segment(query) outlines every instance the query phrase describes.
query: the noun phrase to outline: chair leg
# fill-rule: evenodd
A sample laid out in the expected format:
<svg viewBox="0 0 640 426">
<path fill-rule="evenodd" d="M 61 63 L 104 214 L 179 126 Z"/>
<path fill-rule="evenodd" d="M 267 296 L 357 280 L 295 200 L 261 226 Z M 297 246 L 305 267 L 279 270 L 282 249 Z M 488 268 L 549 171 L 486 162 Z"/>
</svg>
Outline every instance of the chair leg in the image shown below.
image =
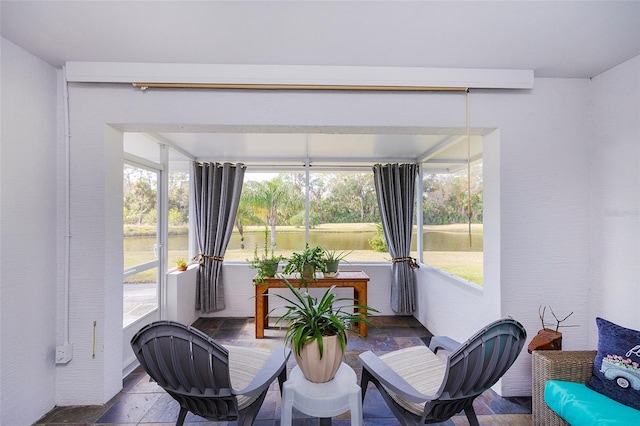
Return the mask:
<svg viewBox="0 0 640 426">
<path fill-rule="evenodd" d="M 467 417 L 470 426 L 479 426 L 479 423 L 474 409 L 472 405 L 469 405 L 468 407 L 464 409 L 464 411 Z"/>
<path fill-rule="evenodd" d="M 365 395 L 367 390 L 371 375 L 365 367 L 362 368 L 361 378 L 361 382 L 360 386 L 362 391 L 362 401 L 364 402 Z"/>
<path fill-rule="evenodd" d="M 280 374 L 279 373 L 278 379 L 280 394 L 280 395 L 282 399 L 283 391 L 283 386 L 287 379 L 287 370 L 285 365 L 285 367 Z"/>
<path fill-rule="evenodd" d="M 253 425 L 256 416 L 252 415 L 239 415 L 237 421 L 237 425 L 240 426 L 249 426 Z"/>
<path fill-rule="evenodd" d="M 185 410 L 187 409 L 181 407 L 179 413 L 178 418 L 176 422 L 176 426 L 182 426 L 185 420 L 187 413 L 188 415 L 188 410 Z"/>
</svg>

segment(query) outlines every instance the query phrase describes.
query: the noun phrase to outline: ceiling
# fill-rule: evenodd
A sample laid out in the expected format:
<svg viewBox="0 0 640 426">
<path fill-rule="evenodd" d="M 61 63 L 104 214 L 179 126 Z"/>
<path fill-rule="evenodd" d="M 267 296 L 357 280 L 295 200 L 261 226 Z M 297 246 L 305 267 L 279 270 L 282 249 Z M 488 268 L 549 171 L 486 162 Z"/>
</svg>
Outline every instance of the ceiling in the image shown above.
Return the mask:
<svg viewBox="0 0 640 426">
<path fill-rule="evenodd" d="M 275 166 L 278 170 L 302 168 L 307 161 L 316 170 L 329 170 L 342 169 L 346 166 L 355 170 L 368 169 L 375 163 L 404 162 L 421 162 L 426 173 L 454 173 L 467 167 L 467 158 L 472 164 L 482 160 L 482 135 L 476 132 L 468 138 L 466 134 L 454 134 L 437 129 L 407 129 L 403 132 L 381 133 L 380 129 L 368 129 L 369 133 L 354 133 L 353 128 L 344 128 L 345 133 L 335 133 L 337 129 L 309 129 L 309 133 L 291 132 L 287 133 L 285 128 L 231 132 L 216 132 L 202 131 L 189 133 L 175 132 L 161 132 L 127 133 L 125 137 L 125 151 L 148 160 L 159 161 L 158 152 L 155 142 L 163 143 L 191 155 L 197 153 L 196 159 L 200 161 L 241 162 L 256 170 L 265 171 Z M 179 153 L 174 152 L 171 160 L 185 160 Z M 206 146 L 216 152 L 207 158 Z"/>
<path fill-rule="evenodd" d="M 1 35 L 57 67 L 68 61 L 139 62 L 214 64 L 323 65 L 514 69 L 533 69 L 536 77 L 589 78 L 640 54 L 640 1 L 274 1 L 1 1 Z"/>
<path fill-rule="evenodd" d="M 533 69 L 535 77 L 572 78 L 590 78 L 640 54 L 640 0 L 622 1 L 232 1 L 2 1 L 0 5 L 0 30 L 3 37 L 56 67 L 68 61 L 131 62 L 213 64 L 311 65 L 454 68 Z M 361 165 L 396 159 L 428 159 L 436 167 L 451 170 L 467 157 L 466 138 L 459 138 L 444 129 L 273 129 L 228 129 L 211 131 L 202 128 L 187 132 L 156 132 L 152 135 L 203 159 L 223 152 L 231 162 L 238 156 L 258 163 L 277 160 L 282 164 L 300 164 L 306 157 L 318 164 L 330 165 L 339 160 Z M 481 144 L 473 142 L 472 156 L 481 155 Z M 459 141 L 458 147 L 447 144 L 453 141 Z"/>
</svg>

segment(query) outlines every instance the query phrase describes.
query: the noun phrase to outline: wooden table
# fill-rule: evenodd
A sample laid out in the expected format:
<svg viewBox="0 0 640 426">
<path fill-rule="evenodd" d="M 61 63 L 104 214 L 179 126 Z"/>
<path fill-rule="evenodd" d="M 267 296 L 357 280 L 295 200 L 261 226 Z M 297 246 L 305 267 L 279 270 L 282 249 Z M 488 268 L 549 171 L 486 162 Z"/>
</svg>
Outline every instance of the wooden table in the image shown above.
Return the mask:
<svg viewBox="0 0 640 426">
<path fill-rule="evenodd" d="M 305 282 L 301 287 L 313 288 L 327 288 L 331 286 L 353 288 L 355 304 L 363 305 L 367 305 L 367 289 L 369 278 L 363 271 L 341 271 L 334 277 L 327 277 Z M 268 296 L 270 288 L 287 288 L 287 287 L 282 277 L 273 277 L 269 278 L 265 278 L 264 283 L 254 283 L 255 291 L 255 337 L 259 339 L 264 338 L 264 329 L 269 327 L 267 316 L 269 312 L 269 298 Z M 358 322 L 358 333 L 364 337 L 367 337 L 367 324 L 363 322 Z M 295 287 L 300 287 L 300 279 L 287 276 L 287 280 Z"/>
</svg>

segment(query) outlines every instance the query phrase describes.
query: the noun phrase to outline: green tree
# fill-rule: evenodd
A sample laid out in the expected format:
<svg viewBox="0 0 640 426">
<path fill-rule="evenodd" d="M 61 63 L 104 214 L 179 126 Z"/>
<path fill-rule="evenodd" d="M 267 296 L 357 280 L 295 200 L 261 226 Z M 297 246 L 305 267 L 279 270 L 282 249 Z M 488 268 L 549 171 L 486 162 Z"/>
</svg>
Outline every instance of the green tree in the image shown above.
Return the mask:
<svg viewBox="0 0 640 426">
<path fill-rule="evenodd" d="M 235 225 L 238 230 L 240 237 L 240 248 L 243 249 L 245 248 L 244 243 L 244 226 L 250 224 L 260 223 L 263 221 L 255 215 L 249 203 L 248 197 L 244 195 L 244 191 L 241 197 L 238 208 L 235 221 Z"/>
<path fill-rule="evenodd" d="M 455 174 L 436 174 L 426 175 L 423 180 L 424 200 L 423 220 L 425 224 L 448 224 L 468 222 L 469 183 L 467 169 Z M 483 216 L 482 211 L 483 184 L 482 173 L 482 163 L 471 167 L 471 198 L 472 214 L 471 221 L 475 223 L 482 223 Z"/>
<path fill-rule="evenodd" d="M 332 175 L 328 184 L 330 195 L 328 206 L 324 210 L 332 212 L 333 216 L 328 222 L 368 222 L 374 220 L 375 214 L 377 210 L 377 202 L 372 173 L 341 173 Z"/>
<path fill-rule="evenodd" d="M 131 183 L 129 192 L 125 196 L 125 202 L 128 212 L 127 222 L 133 224 L 141 225 L 146 215 L 155 208 L 156 198 L 156 192 L 147 181 L 139 180 Z"/>
<path fill-rule="evenodd" d="M 168 197 L 168 206 L 170 217 L 170 224 L 175 225 L 188 224 L 189 202 L 189 174 L 184 172 L 171 172 L 168 177 L 169 184 Z"/>
<path fill-rule="evenodd" d="M 316 225 L 320 223 L 327 223 L 327 212 L 323 207 L 324 201 L 328 192 L 327 183 L 328 179 L 327 174 L 319 174 L 315 173 L 310 176 L 309 183 L 310 216 L 310 225 Z"/>
<path fill-rule="evenodd" d="M 270 227 L 271 239 L 271 246 L 275 248 L 276 244 L 276 227 L 280 217 L 281 212 L 291 211 L 296 206 L 298 210 L 303 205 L 303 201 L 292 185 L 284 181 L 281 175 L 271 180 L 259 182 L 257 181 L 250 181 L 245 184 L 242 196 L 255 217 L 261 218 Z"/>
</svg>

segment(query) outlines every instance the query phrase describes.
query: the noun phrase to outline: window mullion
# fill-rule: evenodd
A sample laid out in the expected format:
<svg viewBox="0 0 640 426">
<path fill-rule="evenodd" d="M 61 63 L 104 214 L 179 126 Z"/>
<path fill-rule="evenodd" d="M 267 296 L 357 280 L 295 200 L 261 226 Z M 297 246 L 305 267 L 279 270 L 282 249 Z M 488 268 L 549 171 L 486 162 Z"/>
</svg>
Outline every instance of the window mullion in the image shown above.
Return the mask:
<svg viewBox="0 0 640 426">
<path fill-rule="evenodd" d="M 305 181 L 306 179 L 305 186 L 305 242 L 309 243 L 310 239 L 309 235 L 310 221 L 310 163 L 308 157 L 305 162 Z"/>
</svg>

